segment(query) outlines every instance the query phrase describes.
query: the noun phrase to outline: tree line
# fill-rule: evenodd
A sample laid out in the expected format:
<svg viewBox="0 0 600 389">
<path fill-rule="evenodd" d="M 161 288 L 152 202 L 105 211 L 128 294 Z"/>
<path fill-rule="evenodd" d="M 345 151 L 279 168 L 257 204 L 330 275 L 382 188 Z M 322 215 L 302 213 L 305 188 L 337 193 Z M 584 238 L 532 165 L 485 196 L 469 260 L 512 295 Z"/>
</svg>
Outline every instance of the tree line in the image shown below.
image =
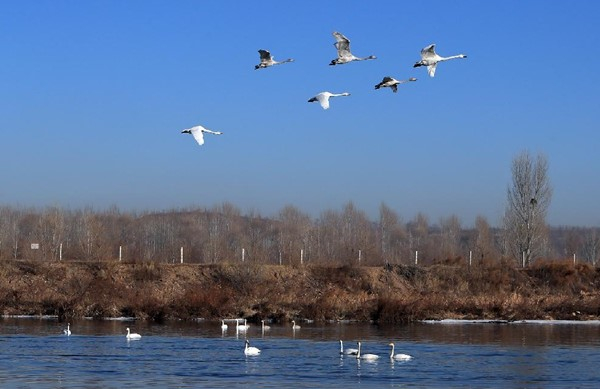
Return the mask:
<svg viewBox="0 0 600 389">
<path fill-rule="evenodd" d="M 404 221 L 399 214 L 385 204 L 380 204 L 378 220 L 371 220 L 350 201 L 339 210 L 326 210 L 315 219 L 293 206 L 286 206 L 273 217 L 264 217 L 253 212 L 244 214 L 234 205 L 226 203 L 207 209 L 180 209 L 161 212 L 123 212 L 116 208 L 100 211 L 89 208 L 74 210 L 51 207 L 45 209 L 0 207 L 0 259 L 67 260 L 105 261 L 112 260 L 180 263 L 182 255 L 185 263 L 213 264 L 240 261 L 264 264 L 294 265 L 298 264 L 343 265 L 428 264 L 446 262 L 478 265 L 481 261 L 509 261 L 517 265 L 522 264 L 518 248 L 519 241 L 509 229 L 491 227 L 485 217 L 478 216 L 472 228 L 463 228 L 459 218 L 453 215 L 432 223 L 425 214 L 419 213 L 412 220 Z M 531 259 L 572 259 L 596 264 L 600 257 L 600 229 L 579 227 L 547 227 L 542 245 L 538 245 Z"/>
<path fill-rule="evenodd" d="M 484 216 L 477 217 L 473 228 L 463 228 L 456 214 L 442 219 L 433 225 L 425 214 L 420 213 L 406 223 L 398 214 L 384 203 L 380 204 L 378 220 L 372 221 L 350 201 L 340 210 L 326 210 L 315 219 L 291 205 L 285 207 L 274 217 L 266 218 L 252 212 L 245 214 L 229 202 L 209 209 L 186 209 L 164 212 L 124 213 L 115 208 L 100 213 L 88 208 L 74 211 L 51 207 L 41 210 L 0 207 L 0 258 L 59 260 L 112 260 L 177 262 L 215 264 L 230 261 L 249 261 L 257 263 L 300 264 L 308 263 L 341 265 L 356 264 L 374 265 L 391 264 L 427 264 L 439 262 L 476 262 L 499 260 L 527 266 L 537 259 L 571 258 L 596 264 L 600 257 L 600 233 L 598 228 L 550 228 L 545 221 L 552 197 L 547 158 L 541 154 L 534 158 L 526 150 L 515 156 L 511 164 L 512 182 L 507 191 L 507 204 L 501 228 L 492 228 Z"/>
</svg>

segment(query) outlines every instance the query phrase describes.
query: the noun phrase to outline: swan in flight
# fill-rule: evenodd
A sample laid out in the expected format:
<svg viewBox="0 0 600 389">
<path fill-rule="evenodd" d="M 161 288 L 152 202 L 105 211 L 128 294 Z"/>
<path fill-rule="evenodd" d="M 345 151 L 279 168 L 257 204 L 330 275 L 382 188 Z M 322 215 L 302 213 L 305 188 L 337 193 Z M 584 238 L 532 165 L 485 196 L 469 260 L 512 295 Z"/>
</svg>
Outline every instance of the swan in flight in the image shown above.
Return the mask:
<svg viewBox="0 0 600 389">
<path fill-rule="evenodd" d="M 126 339 L 129 340 L 136 340 L 141 339 L 141 335 L 137 333 L 132 333 L 130 332 L 130 328 L 126 328 L 127 332 Z"/>
<path fill-rule="evenodd" d="M 208 130 L 202 126 L 199 125 L 188 129 L 184 129 L 181 133 L 185 133 L 192 134 L 194 138 L 200 146 L 204 144 L 204 137 L 203 133 L 208 133 L 216 135 L 220 135 L 223 133 L 221 132 Z"/>
<path fill-rule="evenodd" d="M 357 359 L 370 360 L 375 360 L 379 359 L 379 355 L 373 354 L 361 354 L 361 342 L 358 342 L 358 348 L 356 356 Z"/>
<path fill-rule="evenodd" d="M 389 343 L 389 347 L 390 345 L 391 347 L 390 359 L 394 360 L 403 361 L 407 361 L 412 359 L 412 356 L 411 356 L 407 354 L 397 353 L 399 354 L 394 354 L 394 352 L 395 348 L 394 343 Z"/>
<path fill-rule="evenodd" d="M 250 346 L 250 344 L 248 340 L 245 340 L 245 345 L 244 354 L 247 356 L 255 356 L 260 354 L 261 352 L 261 350 L 256 347 Z"/>
<path fill-rule="evenodd" d="M 293 330 L 297 330 L 301 328 L 301 326 L 296 324 L 296 323 L 293 319 L 292 322 L 292 328 Z"/>
<path fill-rule="evenodd" d="M 266 50 L 260 49 L 262 50 L 258 50 L 258 51 L 260 55 L 260 64 L 256 65 L 255 66 L 255 70 L 285 63 L 292 62 L 295 60 L 290 58 L 282 61 L 275 61 L 274 58 L 268 50 Z"/>
<path fill-rule="evenodd" d="M 340 339 L 340 354 L 352 355 L 356 355 L 358 353 L 358 349 L 350 348 L 348 348 L 344 350 L 343 343 L 342 339 L 341 341 Z"/>
<path fill-rule="evenodd" d="M 333 32 L 333 36 L 335 37 L 336 41 L 333 45 L 337 48 L 338 57 L 330 62 L 330 66 L 348 63 L 354 61 L 358 61 L 375 59 L 377 58 L 373 55 L 366 57 L 357 57 L 352 54 L 350 50 L 350 40 L 342 34 L 338 32 Z"/>
<path fill-rule="evenodd" d="M 375 89 L 379 89 L 383 87 L 390 87 L 395 94 L 397 91 L 397 86 L 400 84 L 406 83 L 408 82 L 417 81 L 417 79 L 412 77 L 407 80 L 398 80 L 393 78 L 389 76 L 385 76 L 382 81 L 376 85 L 375 84 Z"/>
<path fill-rule="evenodd" d="M 71 335 L 70 324 L 69 322 L 67 325 L 67 328 L 63 330 L 64 334 L 68 336 L 70 336 Z"/>
<path fill-rule="evenodd" d="M 228 329 L 228 325 L 226 324 L 225 324 L 224 320 L 221 320 L 221 327 L 222 331 L 224 331 Z"/>
<path fill-rule="evenodd" d="M 331 93 L 326 91 L 320 93 L 313 97 L 308 100 L 308 102 L 313 102 L 318 101 L 323 109 L 328 109 L 329 107 L 329 101 L 330 97 L 347 96 L 351 94 L 347 92 L 337 94 L 335 93 Z"/>
<path fill-rule="evenodd" d="M 421 60 L 415 63 L 413 67 L 427 66 L 429 76 L 434 77 L 436 69 L 437 63 L 453 59 L 462 58 L 467 58 L 467 55 L 462 54 L 446 57 L 439 56 L 435 51 L 435 44 L 431 44 L 421 50 Z"/>
</svg>

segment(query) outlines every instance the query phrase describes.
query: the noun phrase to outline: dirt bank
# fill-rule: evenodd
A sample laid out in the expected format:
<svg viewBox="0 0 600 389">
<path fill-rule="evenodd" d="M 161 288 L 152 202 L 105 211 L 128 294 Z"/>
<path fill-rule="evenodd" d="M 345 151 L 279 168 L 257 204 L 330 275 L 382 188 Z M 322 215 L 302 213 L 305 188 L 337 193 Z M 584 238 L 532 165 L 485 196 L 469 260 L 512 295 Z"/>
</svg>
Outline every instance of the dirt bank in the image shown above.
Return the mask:
<svg viewBox="0 0 600 389">
<path fill-rule="evenodd" d="M 304 266 L 300 267 L 243 264 L 229 265 L 172 265 L 151 263 L 6 261 L 0 261 L 0 312 L 5 315 L 57 315 L 61 317 L 111 317 L 130 316 L 149 320 L 242 317 L 257 321 L 264 318 L 280 321 L 296 318 L 306 318 L 319 321 L 344 319 L 361 321 L 398 322 L 444 318 L 517 320 L 524 319 L 598 319 L 600 315 L 600 271 L 586 264 L 556 263 L 543 263 L 527 269 L 518 269 L 499 263 L 471 267 L 442 265 L 419 267 L 399 265 L 380 267 L 343 267 L 339 268 Z"/>
</svg>

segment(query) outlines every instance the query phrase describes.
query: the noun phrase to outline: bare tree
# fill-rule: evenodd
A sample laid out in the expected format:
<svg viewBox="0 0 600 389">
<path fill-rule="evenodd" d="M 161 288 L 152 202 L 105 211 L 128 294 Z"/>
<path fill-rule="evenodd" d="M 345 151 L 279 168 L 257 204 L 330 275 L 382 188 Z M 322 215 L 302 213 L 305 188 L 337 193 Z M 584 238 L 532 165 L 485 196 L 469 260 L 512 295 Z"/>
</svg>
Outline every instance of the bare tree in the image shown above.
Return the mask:
<svg viewBox="0 0 600 389">
<path fill-rule="evenodd" d="M 490 226 L 486 218 L 482 216 L 477 216 L 475 223 L 475 228 L 474 251 L 475 257 L 482 261 L 487 258 L 491 258 L 495 256 L 496 252 L 495 251 L 494 240 L 493 235 L 491 231 Z"/>
<path fill-rule="evenodd" d="M 460 219 L 455 214 L 447 218 L 442 218 L 440 222 L 441 232 L 441 256 L 444 256 L 449 259 L 453 259 L 460 255 L 461 224 Z"/>
<path fill-rule="evenodd" d="M 584 260 L 589 261 L 594 267 L 600 259 L 600 234 L 598 229 L 595 228 L 588 231 L 585 235 L 582 250 Z"/>
<path fill-rule="evenodd" d="M 543 254 L 546 247 L 547 237 L 547 231 L 545 219 L 551 201 L 552 191 L 549 180 L 547 159 L 542 155 L 538 155 L 534 161 L 526 150 L 513 159 L 512 166 L 512 183 L 507 192 L 508 202 L 503 221 L 508 253 L 518 259 L 522 258 L 525 265 L 530 264 L 532 260 Z"/>
<path fill-rule="evenodd" d="M 413 221 L 409 223 L 407 227 L 409 232 L 409 239 L 411 251 L 411 255 L 415 254 L 418 250 L 420 258 L 425 258 L 429 241 L 429 222 L 427 216 L 424 214 L 419 212 L 415 217 Z"/>
<path fill-rule="evenodd" d="M 399 263 L 403 256 L 405 257 L 410 254 L 407 242 L 407 233 L 397 213 L 390 209 L 386 204 L 382 203 L 379 209 L 379 223 L 378 227 L 379 249 L 383 258 L 386 263 Z"/>
<path fill-rule="evenodd" d="M 311 228 L 311 224 L 309 215 L 303 213 L 294 206 L 288 205 L 283 208 L 279 213 L 278 218 L 279 223 L 278 244 L 279 253 L 282 259 L 287 263 L 298 262 L 294 259 L 300 258 L 300 252 L 307 249 L 309 245 L 309 233 Z"/>
</svg>

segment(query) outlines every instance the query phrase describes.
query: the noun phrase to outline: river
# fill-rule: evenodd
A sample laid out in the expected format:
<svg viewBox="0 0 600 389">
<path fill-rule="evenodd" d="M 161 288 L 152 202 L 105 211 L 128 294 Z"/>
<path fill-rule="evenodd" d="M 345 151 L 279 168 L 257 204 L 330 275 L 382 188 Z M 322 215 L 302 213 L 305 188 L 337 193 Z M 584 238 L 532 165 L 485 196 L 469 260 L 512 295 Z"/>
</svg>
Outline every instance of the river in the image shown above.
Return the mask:
<svg viewBox="0 0 600 389">
<path fill-rule="evenodd" d="M 600 322 L 534 322 L 502 323 L 446 321 L 387 326 L 351 323 L 300 323 L 301 329 L 292 330 L 290 325 L 271 324 L 271 328 L 263 332 L 259 325 L 252 324 L 245 334 L 236 332 L 234 322 L 228 321 L 229 329 L 223 333 L 218 322 L 169 322 L 161 324 L 123 320 L 79 320 L 71 323 L 72 335 L 62 334 L 67 323 L 60 323 L 54 318 L 24 318 L 0 317 L 0 387 L 5 388 L 204 388 L 280 388 L 286 386 L 297 388 L 398 387 L 440 388 L 457 387 L 496 388 L 552 388 L 597 388 L 600 381 Z M 339 340 L 344 340 L 344 347 L 356 347 L 356 342 L 361 340 L 363 352 L 377 354 L 380 358 L 373 362 L 339 354 Z M 397 352 L 411 355 L 414 359 L 407 361 L 390 361 L 390 341 L 395 343 Z M 258 356 L 244 356 L 244 339 L 262 351 Z M 140 340 L 128 341 L 125 337 L 127 327 L 143 336 Z"/>
</svg>

